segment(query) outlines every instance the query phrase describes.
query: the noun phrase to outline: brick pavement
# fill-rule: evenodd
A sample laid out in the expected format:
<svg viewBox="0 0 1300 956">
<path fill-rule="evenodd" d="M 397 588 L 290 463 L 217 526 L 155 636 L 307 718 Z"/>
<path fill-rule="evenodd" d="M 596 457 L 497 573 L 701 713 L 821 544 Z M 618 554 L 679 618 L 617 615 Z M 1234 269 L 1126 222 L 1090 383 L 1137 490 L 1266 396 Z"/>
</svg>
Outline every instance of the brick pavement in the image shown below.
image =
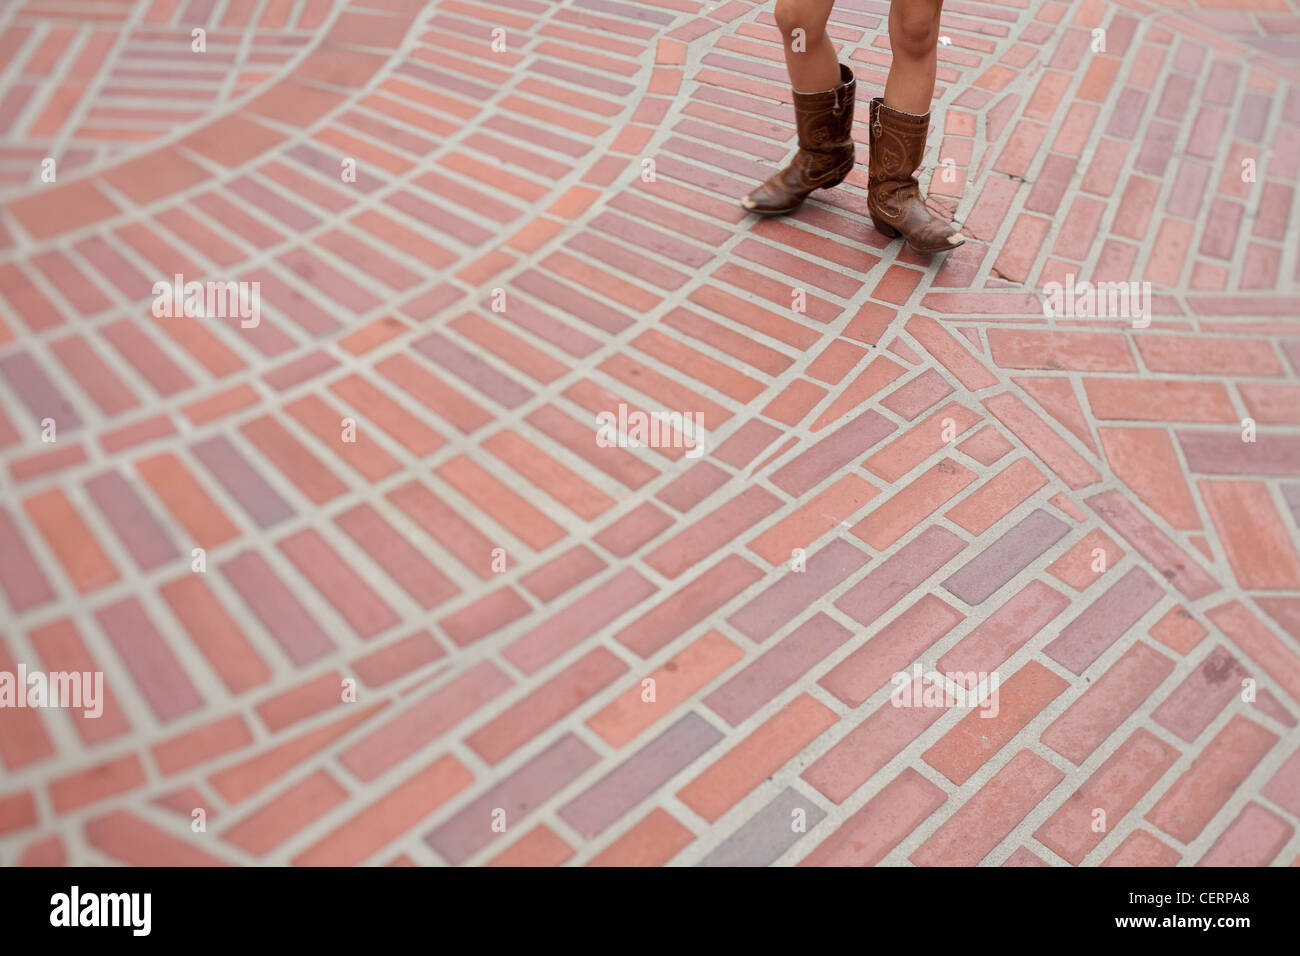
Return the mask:
<svg viewBox="0 0 1300 956">
<path fill-rule="evenodd" d="M 14 0 L 0 19 L 0 670 L 103 670 L 108 698 L 98 720 L 53 710 L 0 709 L 0 863 L 1261 865 L 1300 862 L 1300 303 L 1295 184 L 1300 152 L 1300 17 L 1290 0 L 947 3 L 933 135 L 921 184 L 971 240 L 939 264 L 899 249 L 865 223 L 866 166 L 786 220 L 748 219 L 736 202 L 791 149 L 788 95 L 770 4 L 689 0 Z M 261 322 L 152 316 L 153 283 L 173 277 L 261 283 Z M 1152 322 L 1043 316 L 1043 288 L 1070 275 L 1092 282 L 1151 282 Z M 602 447 L 595 416 L 620 407 L 699 414 L 705 449 Z M 997 717 L 958 704 L 893 707 L 891 676 L 921 669 L 999 674 Z M 868 98 L 879 91 L 889 59 L 881 2 L 840 0 L 831 25 Z"/>
</svg>

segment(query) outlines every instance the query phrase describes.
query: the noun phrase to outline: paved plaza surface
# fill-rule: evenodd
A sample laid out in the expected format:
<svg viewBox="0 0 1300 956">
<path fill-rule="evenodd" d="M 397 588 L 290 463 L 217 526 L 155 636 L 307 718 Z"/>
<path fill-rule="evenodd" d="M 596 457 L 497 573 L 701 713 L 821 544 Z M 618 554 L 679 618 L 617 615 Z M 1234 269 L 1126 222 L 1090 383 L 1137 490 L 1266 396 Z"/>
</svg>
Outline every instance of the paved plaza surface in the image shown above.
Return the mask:
<svg viewBox="0 0 1300 956">
<path fill-rule="evenodd" d="M 919 257 L 875 231 L 866 217 L 866 109 L 891 61 L 882 1 L 839 0 L 830 31 L 858 78 L 858 169 L 789 218 L 758 221 L 737 203 L 793 149 L 790 97 L 771 2 L 687 0 L 8 0 L 0 5 L 0 673 L 103 672 L 102 711 L 0 707 L 0 864 L 1291 865 L 1300 861 L 1300 212 L 1300 20 L 1294 0 L 948 0 L 922 191 L 969 239 L 945 259 Z M 156 315 L 156 282 L 258 283 L 260 313 Z M 699 416 L 698 443 L 603 441 L 598 415 L 665 413 Z M 1083 290 L 1133 282 L 1133 316 L 1043 308 L 1054 282 Z"/>
</svg>

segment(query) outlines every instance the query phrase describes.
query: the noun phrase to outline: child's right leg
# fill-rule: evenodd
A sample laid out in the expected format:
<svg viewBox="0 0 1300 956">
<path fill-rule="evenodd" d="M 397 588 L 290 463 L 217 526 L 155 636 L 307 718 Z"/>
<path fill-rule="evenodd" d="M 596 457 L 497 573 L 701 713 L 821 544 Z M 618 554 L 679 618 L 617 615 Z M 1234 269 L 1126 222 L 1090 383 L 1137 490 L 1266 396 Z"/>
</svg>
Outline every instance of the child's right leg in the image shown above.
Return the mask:
<svg viewBox="0 0 1300 956">
<path fill-rule="evenodd" d="M 760 214 L 773 215 L 794 211 L 813 190 L 837 185 L 853 169 L 854 149 L 851 132 L 856 85 L 852 71 L 839 63 L 825 27 L 835 0 L 778 0 L 774 14 L 784 42 L 785 56 L 792 85 L 799 149 L 789 164 L 742 200 L 744 207 Z"/>
<path fill-rule="evenodd" d="M 835 0 L 777 0 L 774 13 L 777 26 L 782 35 L 785 58 L 793 91 L 813 93 L 832 89 L 840 80 L 837 57 L 826 27 Z"/>
</svg>

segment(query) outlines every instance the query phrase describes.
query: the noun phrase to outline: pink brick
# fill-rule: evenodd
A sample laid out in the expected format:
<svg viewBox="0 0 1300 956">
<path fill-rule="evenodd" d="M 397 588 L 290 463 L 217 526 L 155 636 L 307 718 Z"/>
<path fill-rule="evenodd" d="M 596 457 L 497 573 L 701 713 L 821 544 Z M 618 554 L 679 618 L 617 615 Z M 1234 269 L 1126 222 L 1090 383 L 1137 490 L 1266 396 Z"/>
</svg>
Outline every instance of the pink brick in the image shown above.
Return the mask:
<svg viewBox="0 0 1300 956">
<path fill-rule="evenodd" d="M 743 797 L 779 769 L 838 720 L 834 712 L 807 694 L 801 694 L 678 791 L 678 798 L 707 821 L 714 822 Z"/>
<path fill-rule="evenodd" d="M 849 706 L 858 706 L 888 682 L 895 673 L 908 670 L 929 648 L 963 619 L 963 614 L 933 595 L 925 595 L 893 621 L 878 631 L 823 677 L 818 683 Z"/>
<path fill-rule="evenodd" d="M 351 866 L 363 862 L 416 825 L 473 782 L 473 774 L 452 756 L 443 756 L 395 787 L 295 857 L 292 862 L 299 866 Z"/>
<path fill-rule="evenodd" d="M 894 706 L 891 700 L 886 700 L 802 773 L 802 778 L 835 803 L 842 802 L 946 712 L 946 707 L 924 706 Z M 927 685 L 919 677 L 908 686 L 912 701 L 919 699 Z"/>
<path fill-rule="evenodd" d="M 1196 865 L 1218 867 L 1260 867 L 1270 865 L 1295 833 L 1294 825 L 1255 802 L 1250 802 L 1224 831 Z"/>
<path fill-rule="evenodd" d="M 799 866 L 874 866 L 886 857 L 890 851 L 946 801 L 944 792 L 910 766 L 887 784 L 801 862 Z"/>
<path fill-rule="evenodd" d="M 1177 865 L 1182 855 L 1156 838 L 1145 830 L 1139 829 L 1132 832 L 1100 865 L 1112 867 L 1116 866 L 1131 867 L 1171 867 Z"/>
<path fill-rule="evenodd" d="M 1185 844 L 1194 840 L 1260 761 L 1278 740 L 1276 735 L 1244 717 L 1236 714 L 1212 741 L 1208 743 L 1186 770 L 1147 814 L 1146 819 Z"/>
<path fill-rule="evenodd" d="M 1011 759 L 977 792 L 937 829 L 908 859 L 919 866 L 974 866 L 985 858 L 1020 822 L 1025 816 L 1048 796 L 1064 777 L 1063 773 L 1028 750 L 1022 750 Z"/>
<path fill-rule="evenodd" d="M 1081 764 L 1131 714 L 1150 697 L 1174 668 L 1174 661 L 1139 641 L 1087 688 L 1043 733 L 1040 739 L 1047 746 L 1076 764 Z"/>
<path fill-rule="evenodd" d="M 1077 867 L 1106 835 L 1136 804 L 1178 758 L 1177 751 L 1146 730 L 1138 729 L 1107 758 L 1035 833 L 1037 839 Z M 1094 829 L 1099 821 L 1097 810 L 1104 811 L 1104 829 Z"/>
<path fill-rule="evenodd" d="M 511 706 L 466 738 L 466 743 L 488 763 L 495 765 L 602 689 L 627 670 L 627 665 L 611 652 L 603 647 L 597 647 Z"/>
</svg>

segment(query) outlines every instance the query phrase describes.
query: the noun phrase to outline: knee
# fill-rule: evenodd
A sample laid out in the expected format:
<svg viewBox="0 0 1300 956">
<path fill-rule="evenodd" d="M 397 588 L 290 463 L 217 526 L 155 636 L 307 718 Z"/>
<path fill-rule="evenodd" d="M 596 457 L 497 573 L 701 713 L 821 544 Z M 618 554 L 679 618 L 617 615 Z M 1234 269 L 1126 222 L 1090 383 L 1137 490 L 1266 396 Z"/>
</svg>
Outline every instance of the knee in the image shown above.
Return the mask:
<svg viewBox="0 0 1300 956">
<path fill-rule="evenodd" d="M 803 0 L 777 0 L 774 12 L 776 24 L 784 39 L 788 44 L 796 35 L 795 30 L 802 30 L 805 41 L 811 41 L 824 31 L 825 23 L 819 21 L 815 5 L 803 2 Z"/>
<path fill-rule="evenodd" d="M 923 1 L 900 2 L 896 4 L 890 24 L 890 34 L 891 46 L 896 54 L 912 58 L 928 56 L 937 46 L 939 31 L 939 8 Z"/>
</svg>

